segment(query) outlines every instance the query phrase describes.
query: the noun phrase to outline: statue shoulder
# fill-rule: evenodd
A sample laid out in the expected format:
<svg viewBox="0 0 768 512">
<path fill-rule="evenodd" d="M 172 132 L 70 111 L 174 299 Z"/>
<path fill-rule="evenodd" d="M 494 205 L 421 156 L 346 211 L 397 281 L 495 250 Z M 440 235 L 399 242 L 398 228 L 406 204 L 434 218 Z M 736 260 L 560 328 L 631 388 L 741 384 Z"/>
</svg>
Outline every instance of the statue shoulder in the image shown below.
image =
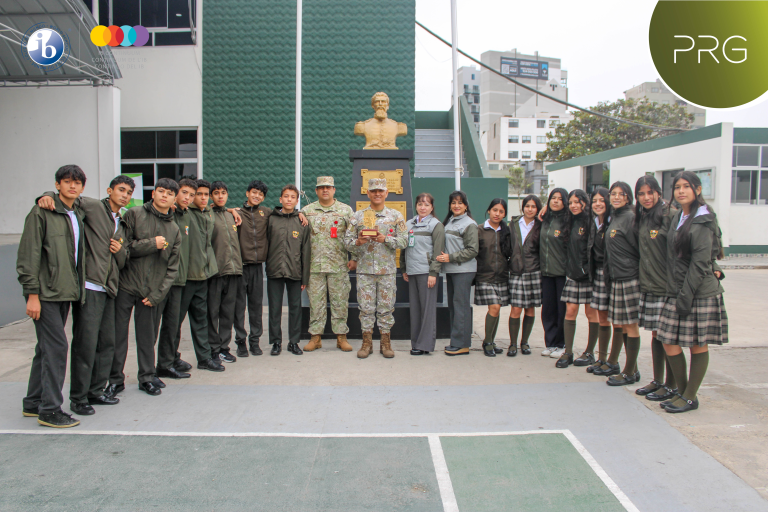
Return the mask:
<svg viewBox="0 0 768 512">
<path fill-rule="evenodd" d="M 407 126 L 405 123 L 401 122 L 397 122 L 397 135 L 399 136 L 403 136 L 407 135 Z"/>
<path fill-rule="evenodd" d="M 354 132 L 354 134 L 359 135 L 364 135 L 365 133 L 365 126 L 368 121 L 361 121 L 355 123 Z"/>
</svg>

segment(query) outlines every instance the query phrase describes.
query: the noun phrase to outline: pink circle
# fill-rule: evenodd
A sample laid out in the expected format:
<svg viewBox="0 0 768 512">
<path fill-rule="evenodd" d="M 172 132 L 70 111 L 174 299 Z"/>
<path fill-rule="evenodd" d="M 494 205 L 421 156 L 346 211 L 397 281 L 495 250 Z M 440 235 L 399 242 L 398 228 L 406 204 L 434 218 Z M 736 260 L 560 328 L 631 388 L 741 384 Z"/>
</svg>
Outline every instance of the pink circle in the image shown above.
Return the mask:
<svg viewBox="0 0 768 512">
<path fill-rule="evenodd" d="M 147 29 L 140 25 L 138 25 L 133 27 L 136 33 L 136 39 L 133 45 L 137 47 L 144 46 L 149 40 L 149 33 Z"/>
</svg>

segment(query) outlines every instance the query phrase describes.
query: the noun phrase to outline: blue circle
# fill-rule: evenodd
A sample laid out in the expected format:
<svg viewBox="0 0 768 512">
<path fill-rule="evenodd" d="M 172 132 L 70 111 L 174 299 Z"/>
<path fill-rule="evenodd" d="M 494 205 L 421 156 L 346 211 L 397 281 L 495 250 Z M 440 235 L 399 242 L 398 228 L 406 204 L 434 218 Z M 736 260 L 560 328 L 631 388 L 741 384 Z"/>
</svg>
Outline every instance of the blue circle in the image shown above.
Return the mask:
<svg viewBox="0 0 768 512">
<path fill-rule="evenodd" d="M 54 64 L 60 60 L 64 54 L 64 41 L 61 35 L 55 30 L 48 28 L 41 28 L 32 33 L 27 41 L 26 46 L 29 56 L 33 61 L 39 65 L 50 65 Z"/>
<path fill-rule="evenodd" d="M 130 26 L 125 25 L 120 27 L 123 32 L 124 36 L 123 40 L 119 45 L 126 47 L 133 45 L 137 38 L 137 34 L 134 28 Z"/>
</svg>

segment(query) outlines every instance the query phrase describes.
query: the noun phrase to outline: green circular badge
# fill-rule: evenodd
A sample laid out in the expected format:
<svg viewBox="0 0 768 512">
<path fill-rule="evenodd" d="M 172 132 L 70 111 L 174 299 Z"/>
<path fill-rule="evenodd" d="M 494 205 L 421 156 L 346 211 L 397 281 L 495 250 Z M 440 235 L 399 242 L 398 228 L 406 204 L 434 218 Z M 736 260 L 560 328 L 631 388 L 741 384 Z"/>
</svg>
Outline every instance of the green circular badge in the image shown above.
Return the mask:
<svg viewBox="0 0 768 512">
<path fill-rule="evenodd" d="M 768 19 L 768 1 L 663 1 L 658 1 L 652 16 L 649 32 L 649 43 L 653 62 L 664 83 L 679 96 L 698 106 L 714 108 L 730 108 L 746 104 L 762 96 L 768 89 L 768 31 L 765 26 Z"/>
</svg>

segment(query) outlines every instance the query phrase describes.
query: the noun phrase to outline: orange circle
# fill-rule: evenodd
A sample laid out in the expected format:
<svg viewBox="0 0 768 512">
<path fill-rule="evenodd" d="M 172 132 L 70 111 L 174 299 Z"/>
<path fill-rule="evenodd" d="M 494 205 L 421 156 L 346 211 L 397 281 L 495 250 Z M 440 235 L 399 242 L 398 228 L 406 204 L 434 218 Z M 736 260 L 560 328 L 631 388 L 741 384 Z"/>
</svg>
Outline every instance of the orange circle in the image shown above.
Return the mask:
<svg viewBox="0 0 768 512">
<path fill-rule="evenodd" d="M 112 35 L 108 28 L 102 25 L 98 25 L 92 29 L 90 36 L 92 42 L 97 46 L 106 46 L 110 41 L 112 39 Z"/>
</svg>

